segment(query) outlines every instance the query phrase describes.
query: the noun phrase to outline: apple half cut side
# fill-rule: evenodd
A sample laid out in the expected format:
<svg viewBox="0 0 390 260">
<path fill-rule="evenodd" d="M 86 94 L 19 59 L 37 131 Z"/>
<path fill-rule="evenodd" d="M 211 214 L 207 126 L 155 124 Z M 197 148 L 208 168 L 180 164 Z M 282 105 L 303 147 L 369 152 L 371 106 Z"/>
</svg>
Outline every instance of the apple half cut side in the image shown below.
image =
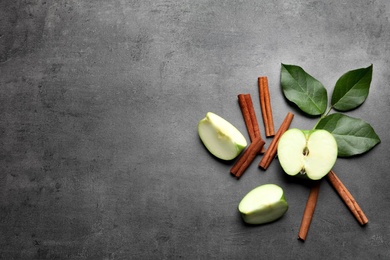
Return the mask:
<svg viewBox="0 0 390 260">
<path fill-rule="evenodd" d="M 230 123 L 223 118 L 211 112 L 208 112 L 205 117 L 199 121 L 198 126 L 198 133 L 200 138 L 207 149 L 215 156 L 223 160 L 231 160 L 237 157 L 243 150 L 247 146 L 247 142 L 245 138 L 239 130 Z"/>
<path fill-rule="evenodd" d="M 263 224 L 275 221 L 284 215 L 288 209 L 288 205 L 285 198 L 283 189 L 277 185 L 273 184 L 264 184 L 252 190 L 243 198 L 239 204 L 238 209 L 244 221 L 249 224 Z"/>
<path fill-rule="evenodd" d="M 292 128 L 285 132 L 281 137 L 279 141 L 277 151 L 278 159 L 282 168 L 288 175 L 295 176 L 306 177 L 312 180 L 319 180 L 329 173 L 336 161 L 338 152 L 337 142 L 331 133 L 325 130 L 303 130 Z"/>
</svg>

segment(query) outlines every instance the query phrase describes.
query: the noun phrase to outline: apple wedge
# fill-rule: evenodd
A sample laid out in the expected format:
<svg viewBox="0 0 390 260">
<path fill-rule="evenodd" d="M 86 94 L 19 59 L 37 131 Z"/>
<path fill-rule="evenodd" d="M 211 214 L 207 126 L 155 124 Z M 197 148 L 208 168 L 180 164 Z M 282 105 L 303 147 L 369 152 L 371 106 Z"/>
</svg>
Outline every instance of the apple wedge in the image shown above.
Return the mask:
<svg viewBox="0 0 390 260">
<path fill-rule="evenodd" d="M 288 205 L 285 199 L 284 192 L 282 188 L 277 185 L 273 184 L 264 184 L 252 190 L 243 198 L 239 204 L 238 209 L 244 221 L 249 224 L 263 224 L 275 221 L 276 220 L 283 216 L 288 209 Z"/>
<path fill-rule="evenodd" d="M 198 126 L 198 133 L 200 138 L 207 149 L 215 156 L 223 160 L 231 160 L 237 157 L 247 145 L 247 141 L 240 131 L 230 123 L 221 117 L 211 112 L 208 112 L 205 117 L 199 121 Z"/>
<path fill-rule="evenodd" d="M 336 162 L 338 151 L 337 143 L 332 134 L 325 130 L 303 130 L 292 128 L 285 132 L 281 137 L 278 143 L 277 153 L 280 164 L 284 171 L 289 175 L 306 177 L 313 180 L 318 180 L 325 176 L 332 168 Z"/>
</svg>

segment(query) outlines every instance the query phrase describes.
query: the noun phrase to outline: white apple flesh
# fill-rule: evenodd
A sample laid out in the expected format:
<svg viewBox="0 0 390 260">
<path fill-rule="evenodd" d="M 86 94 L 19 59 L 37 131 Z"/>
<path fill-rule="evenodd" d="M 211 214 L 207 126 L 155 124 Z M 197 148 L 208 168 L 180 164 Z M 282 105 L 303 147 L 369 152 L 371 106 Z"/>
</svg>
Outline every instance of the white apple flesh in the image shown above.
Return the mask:
<svg viewBox="0 0 390 260">
<path fill-rule="evenodd" d="M 283 216 L 288 209 L 288 205 L 285 199 L 284 192 L 282 188 L 277 185 L 273 184 L 264 184 L 252 190 L 243 198 L 239 204 L 238 209 L 244 221 L 249 224 L 263 224 L 275 221 L 276 220 Z"/>
<path fill-rule="evenodd" d="M 302 130 L 293 128 L 286 131 L 281 137 L 278 143 L 278 159 L 283 169 L 288 175 L 295 176 L 303 176 L 313 180 L 318 180 L 325 176 L 332 168 L 336 161 L 338 152 L 337 143 L 332 134 L 325 130 Z"/>
<path fill-rule="evenodd" d="M 240 131 L 230 123 L 223 118 L 211 112 L 206 113 L 206 117 L 199 121 L 198 126 L 198 133 L 203 143 L 210 153 L 219 158 L 223 160 L 231 160 L 237 157 L 247 145 L 247 141 Z"/>
</svg>

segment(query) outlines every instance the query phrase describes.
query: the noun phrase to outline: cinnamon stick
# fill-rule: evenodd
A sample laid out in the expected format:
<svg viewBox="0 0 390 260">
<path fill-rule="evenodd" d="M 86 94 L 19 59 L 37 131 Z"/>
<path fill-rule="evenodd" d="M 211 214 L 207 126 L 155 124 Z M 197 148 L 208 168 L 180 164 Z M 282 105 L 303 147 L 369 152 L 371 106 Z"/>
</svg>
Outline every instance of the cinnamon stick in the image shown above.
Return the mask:
<svg viewBox="0 0 390 260">
<path fill-rule="evenodd" d="M 260 131 L 257 118 L 255 112 L 251 96 L 249 95 L 251 94 L 247 94 L 243 97 L 245 97 L 245 99 L 251 120 L 252 122 L 253 130 L 255 138 L 257 137 L 261 137 L 260 132 Z"/>
<path fill-rule="evenodd" d="M 261 161 L 260 160 L 259 167 L 260 167 L 265 170 L 267 169 L 274 158 L 275 158 L 277 150 L 277 146 L 280 138 L 284 132 L 288 130 L 293 119 L 294 115 L 293 113 L 289 112 L 288 113 L 285 118 L 274 137 L 265 153 L 264 154 Z"/>
<path fill-rule="evenodd" d="M 233 175 L 237 178 L 240 178 L 252 162 L 265 143 L 261 138 L 257 138 L 252 142 L 251 142 L 247 149 L 246 149 L 242 155 L 236 162 L 231 169 L 230 172 Z"/>
<path fill-rule="evenodd" d="M 304 212 L 301 223 L 300 229 L 298 235 L 298 239 L 304 241 L 305 241 L 307 236 L 310 225 L 312 220 L 316 205 L 319 193 L 320 187 L 320 181 L 316 181 L 312 187 L 311 187 L 309 195 Z"/>
<path fill-rule="evenodd" d="M 359 223 L 360 225 L 364 225 L 368 223 L 368 219 L 364 213 L 351 194 L 345 186 L 332 170 L 327 174 L 327 179 L 339 195 L 349 209 L 352 213 Z"/>
<path fill-rule="evenodd" d="M 274 125 L 270 97 L 268 82 L 268 78 L 264 76 L 262 77 L 258 77 L 258 85 L 260 102 L 263 120 L 265 129 L 265 133 L 266 137 L 270 137 L 275 135 Z"/>
<path fill-rule="evenodd" d="M 258 138 L 262 139 L 258 122 L 255 112 L 251 96 L 250 94 L 239 94 L 238 96 L 238 100 L 247 129 L 250 139 L 252 142 L 257 138 Z M 260 152 L 264 153 L 264 146 Z"/>
<path fill-rule="evenodd" d="M 238 96 L 238 100 L 239 104 L 244 120 L 249 136 L 251 141 L 255 139 L 256 136 L 255 135 L 254 128 L 252 120 L 253 116 L 251 116 L 248 106 L 247 101 L 246 95 L 249 95 L 247 94 L 239 94 Z"/>
</svg>

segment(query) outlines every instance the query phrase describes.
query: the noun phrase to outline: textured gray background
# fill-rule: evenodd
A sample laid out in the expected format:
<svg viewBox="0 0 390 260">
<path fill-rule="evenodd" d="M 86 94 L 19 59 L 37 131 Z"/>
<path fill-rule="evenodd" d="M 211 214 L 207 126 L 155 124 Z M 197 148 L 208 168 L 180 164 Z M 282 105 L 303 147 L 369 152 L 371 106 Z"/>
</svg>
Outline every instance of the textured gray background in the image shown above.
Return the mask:
<svg viewBox="0 0 390 260">
<path fill-rule="evenodd" d="M 0 0 L 0 259 L 7 259 L 354 259 L 390 259 L 390 204 L 389 107 L 390 4 L 387 0 L 279 1 L 171 1 L 35 0 Z M 362 106 L 347 114 L 367 120 L 382 139 L 382 143 L 363 156 L 338 160 L 334 169 L 362 207 L 371 222 L 361 228 L 327 181 L 323 182 L 315 215 L 305 244 L 296 239 L 309 190 L 307 186 L 284 176 L 276 160 L 265 173 L 257 168 L 260 156 L 239 181 L 228 174 L 232 164 L 216 160 L 205 149 L 197 136 L 197 123 L 209 110 L 219 114 L 234 124 L 248 137 L 237 101 L 237 93 L 251 93 L 260 120 L 259 102 L 257 98 L 257 77 L 263 75 L 269 78 L 275 123 L 277 128 L 288 111 L 296 113 L 292 127 L 311 128 L 316 121 L 301 114 L 283 98 L 280 88 L 280 63 L 298 64 L 323 83 L 330 93 L 337 79 L 346 71 L 375 64 L 370 96 Z M 237 204 L 250 189 L 265 183 L 276 183 L 284 188 L 291 208 L 281 220 L 268 225 L 250 227 L 243 224 L 237 212 Z"/>
</svg>

